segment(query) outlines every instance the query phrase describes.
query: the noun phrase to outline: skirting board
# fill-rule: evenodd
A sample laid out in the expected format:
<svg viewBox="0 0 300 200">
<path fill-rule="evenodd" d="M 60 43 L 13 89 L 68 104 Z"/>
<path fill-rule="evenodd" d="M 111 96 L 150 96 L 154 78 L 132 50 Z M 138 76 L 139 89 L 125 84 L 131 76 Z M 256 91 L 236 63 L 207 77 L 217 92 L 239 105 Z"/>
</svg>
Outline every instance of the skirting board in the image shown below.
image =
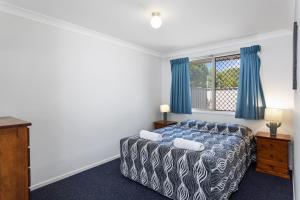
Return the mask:
<svg viewBox="0 0 300 200">
<path fill-rule="evenodd" d="M 51 178 L 45 181 L 43 181 L 34 185 L 30 186 L 30 190 L 32 191 L 47 185 L 61 180 L 71 176 L 87 170 L 103 164 L 111 161 L 120 157 L 120 154 L 113 156 L 109 158 L 102 160 L 80 168 L 66 173 L 58 176 L 56 177 Z"/>
<path fill-rule="evenodd" d="M 296 194 L 295 181 L 295 174 L 293 169 L 292 176 L 293 190 L 293 200 L 296 200 Z"/>
</svg>

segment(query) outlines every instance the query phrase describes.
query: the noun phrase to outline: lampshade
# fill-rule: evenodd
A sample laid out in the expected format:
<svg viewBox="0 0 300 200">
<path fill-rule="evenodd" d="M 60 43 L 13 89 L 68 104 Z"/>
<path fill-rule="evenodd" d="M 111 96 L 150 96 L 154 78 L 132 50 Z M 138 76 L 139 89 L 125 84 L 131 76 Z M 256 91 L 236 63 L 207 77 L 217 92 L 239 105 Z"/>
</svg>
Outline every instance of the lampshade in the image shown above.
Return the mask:
<svg viewBox="0 0 300 200">
<path fill-rule="evenodd" d="M 165 112 L 170 112 L 170 108 L 169 105 L 165 104 L 166 105 L 160 105 L 160 112 L 164 113 Z"/>
<path fill-rule="evenodd" d="M 271 108 L 266 108 L 265 111 L 265 120 L 268 121 L 277 122 L 281 122 L 282 118 L 282 111 L 281 109 Z"/>
</svg>

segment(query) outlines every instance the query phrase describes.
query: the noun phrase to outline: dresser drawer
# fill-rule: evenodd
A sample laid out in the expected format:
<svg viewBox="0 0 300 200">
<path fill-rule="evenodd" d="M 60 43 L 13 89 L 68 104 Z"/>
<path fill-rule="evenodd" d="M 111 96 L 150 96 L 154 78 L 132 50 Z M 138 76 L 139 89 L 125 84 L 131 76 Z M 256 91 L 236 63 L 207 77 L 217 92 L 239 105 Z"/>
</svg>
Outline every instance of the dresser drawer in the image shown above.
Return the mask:
<svg viewBox="0 0 300 200">
<path fill-rule="evenodd" d="M 288 164 L 286 163 L 282 163 L 274 161 L 267 160 L 259 158 L 257 161 L 257 168 L 255 168 L 259 171 L 266 172 L 274 175 L 278 175 L 287 178 L 289 177 Z"/>
<path fill-rule="evenodd" d="M 279 152 L 265 152 L 267 153 L 258 152 L 257 155 L 257 157 L 268 160 L 278 161 L 276 162 L 284 163 L 288 162 L 288 157 L 287 153 Z"/>
<path fill-rule="evenodd" d="M 257 149 L 262 152 L 280 152 L 287 153 L 288 149 L 287 150 L 288 144 L 288 142 L 284 141 L 268 139 L 258 139 L 257 142 Z"/>
<path fill-rule="evenodd" d="M 284 142 L 281 142 L 277 144 L 274 144 L 274 142 L 270 143 L 268 142 L 264 142 L 264 140 L 259 140 L 257 146 L 257 157 L 259 158 L 276 161 L 284 163 L 287 163 L 288 161 L 288 143 Z"/>
<path fill-rule="evenodd" d="M 155 124 L 154 127 L 155 129 L 164 128 L 166 125 L 159 124 Z"/>
<path fill-rule="evenodd" d="M 177 124 L 177 122 L 173 121 L 164 121 L 163 120 L 159 121 L 153 122 L 155 130 L 156 129 L 162 128 L 172 125 Z"/>
</svg>

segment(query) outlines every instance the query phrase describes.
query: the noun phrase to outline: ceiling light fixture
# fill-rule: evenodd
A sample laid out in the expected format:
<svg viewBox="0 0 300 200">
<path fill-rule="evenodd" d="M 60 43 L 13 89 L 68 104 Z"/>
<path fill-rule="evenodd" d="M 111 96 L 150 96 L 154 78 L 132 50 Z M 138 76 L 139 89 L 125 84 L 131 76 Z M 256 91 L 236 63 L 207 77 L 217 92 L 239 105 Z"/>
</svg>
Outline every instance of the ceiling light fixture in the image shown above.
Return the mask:
<svg viewBox="0 0 300 200">
<path fill-rule="evenodd" d="M 154 29 L 157 29 L 161 27 L 162 23 L 161 17 L 159 12 L 152 12 L 151 25 Z"/>
</svg>

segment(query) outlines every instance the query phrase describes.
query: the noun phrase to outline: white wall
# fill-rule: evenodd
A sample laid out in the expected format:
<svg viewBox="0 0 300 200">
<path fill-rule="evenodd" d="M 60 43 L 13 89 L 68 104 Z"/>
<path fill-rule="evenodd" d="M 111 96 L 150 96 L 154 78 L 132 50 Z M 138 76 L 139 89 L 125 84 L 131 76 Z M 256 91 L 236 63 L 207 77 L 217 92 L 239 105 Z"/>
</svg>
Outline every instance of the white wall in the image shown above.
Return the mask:
<svg viewBox="0 0 300 200">
<path fill-rule="evenodd" d="M 261 45 L 261 51 L 260 55 L 261 61 L 261 76 L 267 107 L 276 107 L 285 109 L 283 125 L 279 128 L 279 132 L 289 134 L 293 137 L 293 119 L 294 97 L 294 93 L 292 89 L 292 33 L 281 31 L 283 32 L 272 33 L 261 35 L 254 37 L 243 38 L 238 40 L 225 42 L 202 47 L 195 49 L 189 49 L 172 53 L 162 60 L 162 103 L 169 103 L 170 98 L 171 76 L 170 59 L 174 58 L 183 57 L 196 58 L 204 56 L 223 53 L 236 51 L 243 47 L 257 44 Z M 244 120 L 235 118 L 234 114 L 210 112 L 204 112 L 196 113 L 196 112 L 190 115 L 172 114 L 171 113 L 169 118 L 178 121 L 189 119 L 195 119 L 219 122 L 231 122 L 243 124 L 251 128 L 255 133 L 259 130 L 268 130 L 265 124 L 264 120 Z M 290 147 L 290 168 L 293 168 L 292 153 L 292 144 Z"/>
<path fill-rule="evenodd" d="M 152 122 L 160 116 L 158 110 L 161 99 L 161 87 L 160 58 L 97 38 L 92 37 L 0 12 L 0 107 L 0 115 L 10 115 L 32 122 L 31 133 L 31 161 L 32 183 L 34 185 L 66 173 L 103 160 L 119 154 L 119 138 L 135 134 L 140 130 L 152 127 Z"/>
<path fill-rule="evenodd" d="M 298 80 L 298 88 L 295 92 L 295 108 L 294 117 L 295 125 L 294 144 L 294 199 L 296 200 L 300 200 L 300 145 L 300 137 L 299 133 L 300 127 L 300 80 L 300 28 L 298 28 L 298 56 L 297 54 L 298 62 L 297 78 Z M 299 0 L 296 0 L 296 19 L 298 22 L 298 27 L 300 24 L 300 4 Z"/>
</svg>

